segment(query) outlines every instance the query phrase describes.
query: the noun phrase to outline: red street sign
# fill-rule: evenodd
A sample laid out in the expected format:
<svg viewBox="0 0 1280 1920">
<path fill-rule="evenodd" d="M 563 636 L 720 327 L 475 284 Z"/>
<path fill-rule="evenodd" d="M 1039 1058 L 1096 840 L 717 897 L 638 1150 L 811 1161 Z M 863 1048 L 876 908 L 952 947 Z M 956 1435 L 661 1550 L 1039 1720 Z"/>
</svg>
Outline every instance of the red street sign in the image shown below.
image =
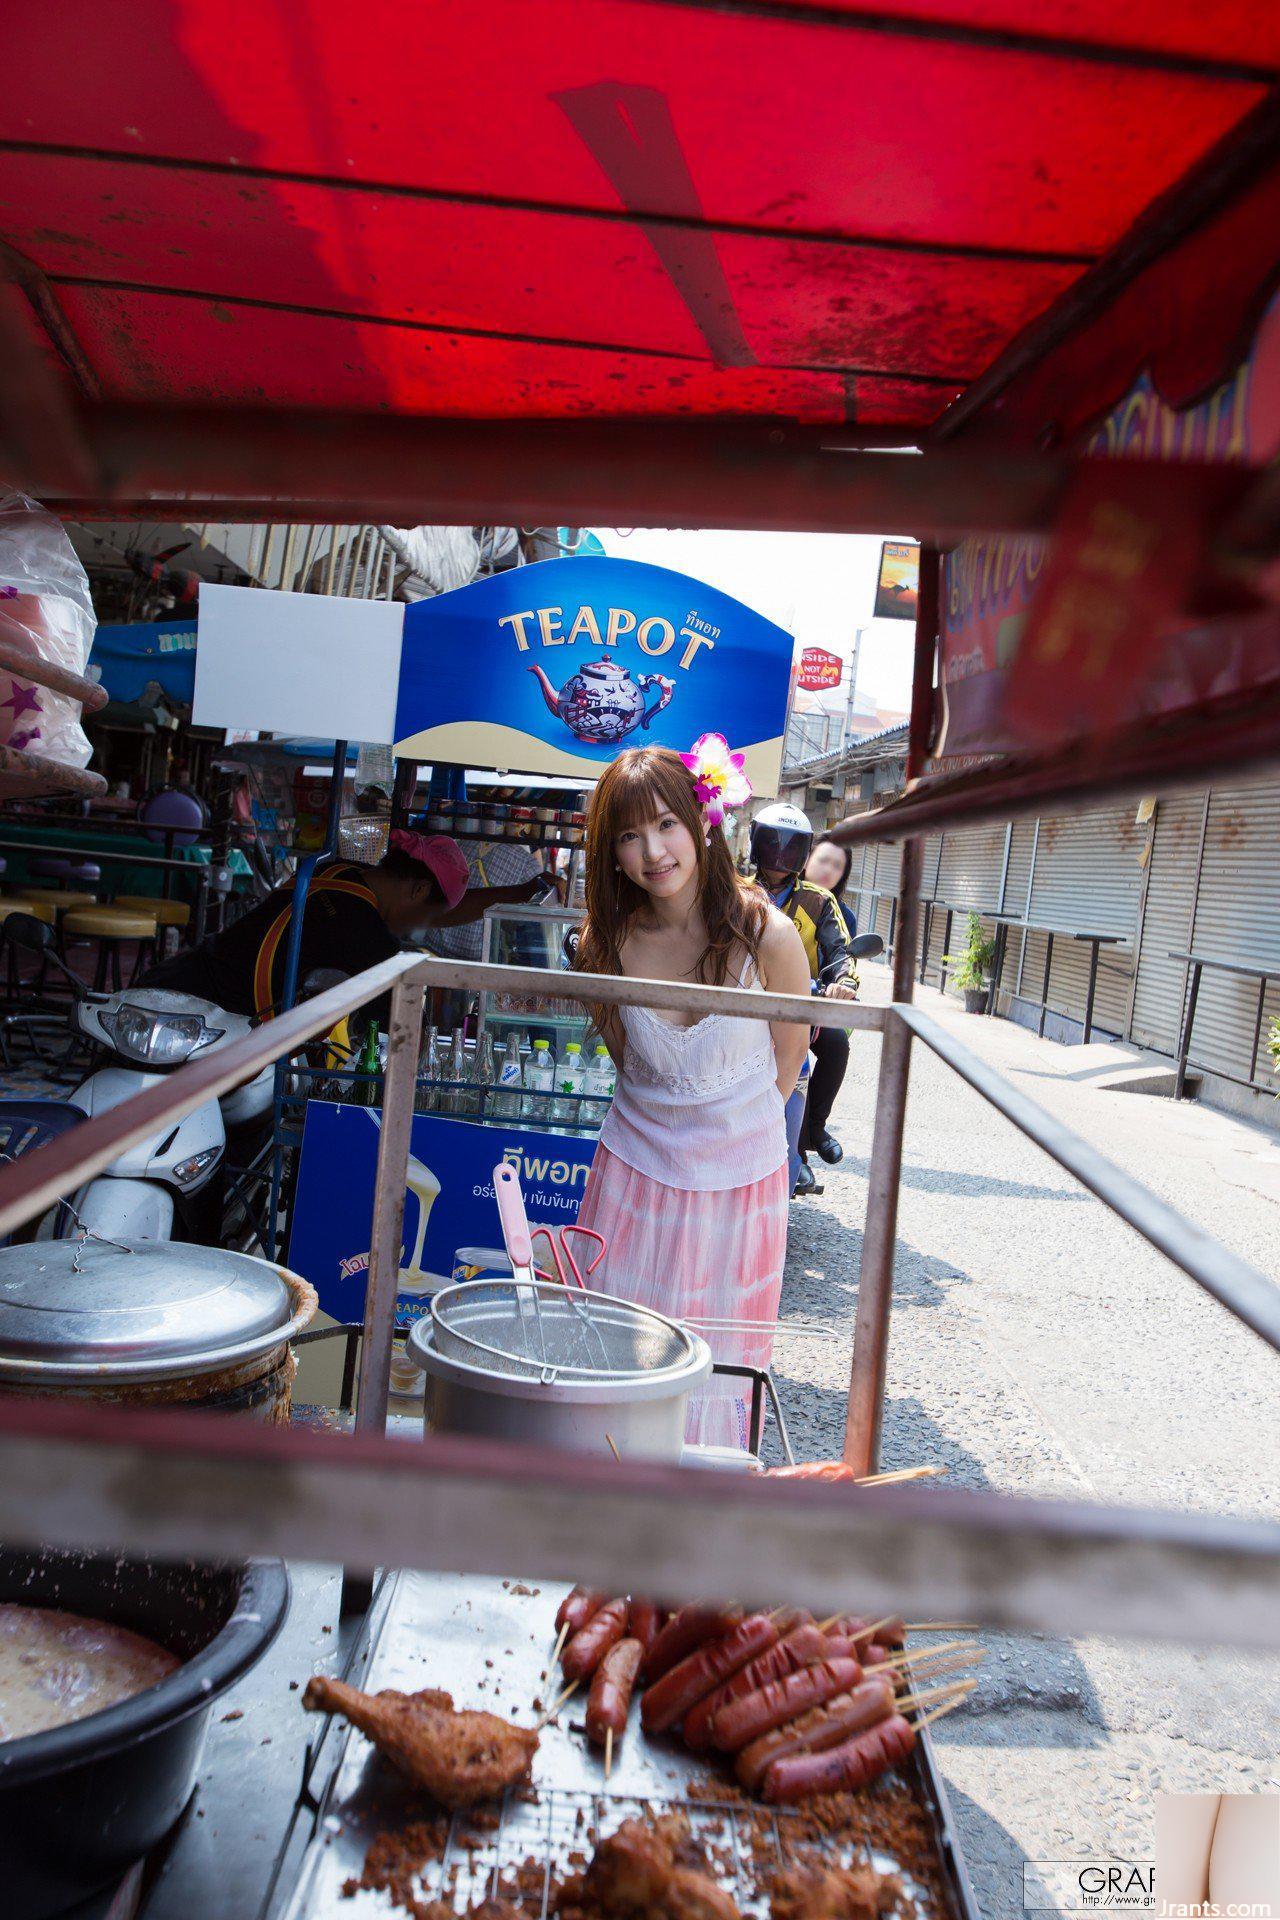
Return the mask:
<svg viewBox="0 0 1280 1920">
<path fill-rule="evenodd" d="M 809 647 L 802 650 L 797 684 L 802 690 L 817 691 L 837 687 L 840 683 L 843 671 L 843 663 L 839 657 L 821 648 Z"/>
</svg>

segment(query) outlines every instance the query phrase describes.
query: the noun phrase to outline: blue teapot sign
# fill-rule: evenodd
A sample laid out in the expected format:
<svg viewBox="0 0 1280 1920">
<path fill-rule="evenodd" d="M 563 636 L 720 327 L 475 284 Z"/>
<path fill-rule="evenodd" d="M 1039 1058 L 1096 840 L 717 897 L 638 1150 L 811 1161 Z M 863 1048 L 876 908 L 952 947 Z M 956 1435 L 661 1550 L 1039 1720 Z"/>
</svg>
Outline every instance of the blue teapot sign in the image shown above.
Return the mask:
<svg viewBox="0 0 1280 1920">
<path fill-rule="evenodd" d="M 746 770 L 756 792 L 776 792 L 790 682 L 792 639 L 784 630 L 726 594 L 687 576 L 645 563 L 581 555 L 511 570 L 407 608 L 404 623 L 395 730 L 395 752 L 413 759 L 593 779 L 622 748 L 653 743 L 684 750 L 704 731 L 720 732 L 747 753 Z"/>
</svg>

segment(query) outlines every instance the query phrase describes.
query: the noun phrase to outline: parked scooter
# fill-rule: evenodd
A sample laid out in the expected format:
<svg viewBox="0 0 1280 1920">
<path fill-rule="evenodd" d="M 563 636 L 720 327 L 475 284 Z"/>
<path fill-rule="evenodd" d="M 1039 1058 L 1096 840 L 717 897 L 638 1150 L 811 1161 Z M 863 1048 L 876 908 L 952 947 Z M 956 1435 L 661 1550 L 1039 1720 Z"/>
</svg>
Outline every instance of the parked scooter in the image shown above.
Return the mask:
<svg viewBox="0 0 1280 1920">
<path fill-rule="evenodd" d="M 83 1229 L 118 1242 L 177 1239 L 252 1249 L 258 1238 L 243 1183 L 269 1149 L 273 1080 L 270 1067 L 251 1080 L 200 1105 L 174 1125 L 169 1123 L 133 1146 L 41 1219 L 36 1238 L 72 1237 Z M 251 1031 L 251 1021 L 194 996 L 166 989 L 132 986 L 106 995 L 86 988 L 54 950 L 51 930 L 39 921 L 11 915 L 5 937 L 37 953 L 63 976 L 73 993 L 70 1026 L 112 1055 L 61 1102 L 43 1103 L 70 1125 L 72 1114 L 92 1118 L 116 1107 L 196 1057 L 231 1044 Z M 229 1140 L 238 1177 L 229 1183 L 225 1175 Z M 10 1103 L 0 1101 L 0 1127 Z"/>
</svg>

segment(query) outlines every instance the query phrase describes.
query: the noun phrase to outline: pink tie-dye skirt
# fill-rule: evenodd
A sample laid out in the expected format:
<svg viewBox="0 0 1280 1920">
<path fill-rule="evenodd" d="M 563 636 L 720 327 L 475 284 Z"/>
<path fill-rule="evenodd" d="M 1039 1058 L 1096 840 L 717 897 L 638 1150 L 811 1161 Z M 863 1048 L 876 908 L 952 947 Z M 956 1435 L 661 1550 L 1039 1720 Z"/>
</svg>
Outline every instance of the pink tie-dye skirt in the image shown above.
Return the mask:
<svg viewBox="0 0 1280 1920">
<path fill-rule="evenodd" d="M 688 1191 L 667 1186 L 632 1168 L 602 1145 L 597 1147 L 577 1219 L 607 1237 L 606 1255 L 587 1284 L 689 1323 L 706 1339 L 716 1360 L 765 1368 L 770 1364 L 785 1260 L 789 1192 L 786 1166 L 749 1185 L 720 1191 Z M 697 1443 L 744 1447 L 748 1444 L 749 1384 L 715 1376 L 690 1402 L 685 1439 Z"/>
</svg>

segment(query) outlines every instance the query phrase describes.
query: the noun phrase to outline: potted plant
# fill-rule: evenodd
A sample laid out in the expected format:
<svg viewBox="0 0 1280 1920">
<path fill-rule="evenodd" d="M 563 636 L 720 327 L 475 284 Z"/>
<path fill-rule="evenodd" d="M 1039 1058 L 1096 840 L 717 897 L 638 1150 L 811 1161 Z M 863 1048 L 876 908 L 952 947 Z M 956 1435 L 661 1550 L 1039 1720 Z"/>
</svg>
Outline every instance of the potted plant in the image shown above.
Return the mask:
<svg viewBox="0 0 1280 1920">
<path fill-rule="evenodd" d="M 953 970 L 952 977 L 955 988 L 963 993 L 966 1011 L 972 1014 L 984 1011 L 995 953 L 995 940 L 985 937 L 978 913 L 970 912 L 967 917 L 967 944 L 959 955 L 944 955 L 944 965 Z"/>
</svg>

